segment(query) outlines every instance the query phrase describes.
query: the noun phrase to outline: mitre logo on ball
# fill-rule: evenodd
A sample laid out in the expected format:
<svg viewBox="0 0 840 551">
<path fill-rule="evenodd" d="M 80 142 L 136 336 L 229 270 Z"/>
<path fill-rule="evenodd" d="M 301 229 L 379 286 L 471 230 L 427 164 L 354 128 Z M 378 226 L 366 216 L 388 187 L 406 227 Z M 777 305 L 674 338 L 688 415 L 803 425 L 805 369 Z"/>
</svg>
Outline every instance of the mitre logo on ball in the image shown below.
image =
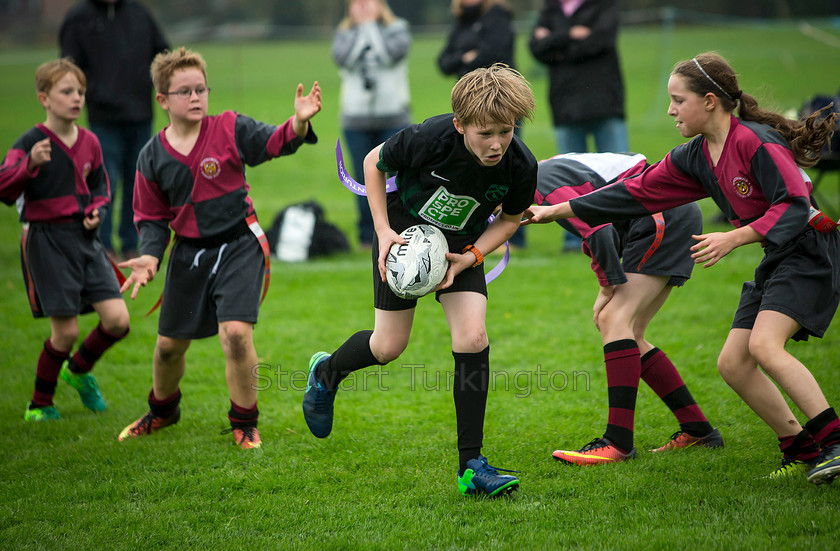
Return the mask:
<svg viewBox="0 0 840 551">
<path fill-rule="evenodd" d="M 396 295 L 406 299 L 414 299 L 422 297 L 432 291 L 444 278 L 448 265 L 445 255 L 448 251 L 448 245 L 444 234 L 434 226 L 422 224 L 409 227 L 399 235 L 407 242 L 403 244 L 395 243 L 391 247 L 385 261 L 386 279 L 389 286 Z"/>
</svg>

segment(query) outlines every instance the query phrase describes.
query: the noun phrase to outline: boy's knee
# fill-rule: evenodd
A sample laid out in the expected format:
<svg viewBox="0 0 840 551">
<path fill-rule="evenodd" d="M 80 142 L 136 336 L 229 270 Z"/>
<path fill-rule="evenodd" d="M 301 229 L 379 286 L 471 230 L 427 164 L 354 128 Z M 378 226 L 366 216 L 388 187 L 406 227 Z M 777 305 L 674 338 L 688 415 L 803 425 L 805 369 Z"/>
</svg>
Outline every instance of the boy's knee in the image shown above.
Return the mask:
<svg viewBox="0 0 840 551">
<path fill-rule="evenodd" d="M 157 342 L 155 352 L 158 357 L 164 362 L 168 363 L 182 356 L 186 350 L 180 341 L 166 337 L 159 336 Z"/>
<path fill-rule="evenodd" d="M 380 364 L 383 365 L 395 360 L 401 355 L 405 348 L 405 345 L 400 345 L 396 343 L 390 343 L 375 349 L 371 348 L 371 352 Z"/>
<path fill-rule="evenodd" d="M 399 357 L 408 345 L 409 334 L 403 334 L 397 331 L 390 331 L 374 330 L 369 341 L 370 351 L 380 365 L 384 365 L 399 358 Z"/>
<path fill-rule="evenodd" d="M 779 353 L 784 349 L 779 350 L 772 341 L 766 338 L 761 334 L 754 331 L 750 336 L 749 345 L 749 351 L 752 357 L 754 357 L 759 364 L 766 369 L 772 365 L 773 359 L 778 357 Z"/>
<path fill-rule="evenodd" d="M 480 352 L 489 346 L 489 340 L 485 329 L 483 326 L 468 329 L 459 333 L 457 338 L 453 338 L 453 349 L 466 352 Z"/>
<path fill-rule="evenodd" d="M 107 320 L 101 320 L 102 328 L 109 334 L 119 338 L 126 336 L 130 329 L 130 318 L 128 312 L 127 311 Z"/>
<path fill-rule="evenodd" d="M 67 329 L 56 332 L 53 333 L 50 338 L 51 345 L 57 350 L 65 352 L 68 352 L 72 350 L 79 336 L 79 332 L 78 327 L 74 329 Z"/>
<path fill-rule="evenodd" d="M 221 325 L 220 330 L 220 338 L 224 349 L 229 355 L 240 356 L 244 354 L 253 346 L 252 339 L 253 332 L 250 324 L 242 322 L 228 322 Z"/>
<path fill-rule="evenodd" d="M 727 382 L 735 382 L 742 377 L 754 367 L 749 358 L 746 358 L 739 354 L 738 355 L 722 352 L 719 356 L 717 362 L 717 369 L 722 378 Z"/>
</svg>

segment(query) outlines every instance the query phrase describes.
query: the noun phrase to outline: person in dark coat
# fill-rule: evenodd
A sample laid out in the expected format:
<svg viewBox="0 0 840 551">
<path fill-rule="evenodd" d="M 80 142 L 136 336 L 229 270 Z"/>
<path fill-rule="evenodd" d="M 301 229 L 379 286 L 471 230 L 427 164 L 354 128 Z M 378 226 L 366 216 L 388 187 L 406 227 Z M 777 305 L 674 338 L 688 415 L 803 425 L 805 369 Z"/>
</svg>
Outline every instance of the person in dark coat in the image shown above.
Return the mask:
<svg viewBox="0 0 840 551">
<path fill-rule="evenodd" d="M 149 72 L 151 62 L 157 54 L 169 48 L 169 44 L 149 11 L 140 3 L 130 0 L 85 0 L 69 10 L 60 28 L 59 41 L 61 57 L 71 57 L 86 75 L 88 86 L 86 100 L 89 127 L 100 140 L 116 208 L 116 196 L 120 195 L 119 234 L 122 257 L 135 257 L 138 237 L 133 222 L 133 189 L 137 158 L 141 149 L 151 137 L 152 123 L 152 84 Z M 113 219 L 109 210 L 100 226 L 100 238 L 113 258 L 116 250 L 112 237 Z"/>
<path fill-rule="evenodd" d="M 443 74 L 455 76 L 459 78 L 477 68 L 489 67 L 494 63 L 503 63 L 515 69 L 514 58 L 515 32 L 513 26 L 513 12 L 505 0 L 452 0 L 451 11 L 455 18 L 445 46 L 438 57 L 438 67 Z M 526 245 L 526 228 L 520 227 L 508 242 L 512 245 L 523 249 Z M 514 132 L 521 137 L 521 127 L 516 126 Z"/>
<path fill-rule="evenodd" d="M 559 153 L 584 153 L 588 151 L 587 138 L 592 135 L 596 152 L 629 152 L 629 147 L 625 116 L 623 79 L 616 45 L 619 23 L 619 8 L 616 0 L 545 0 L 529 41 L 530 51 L 537 60 L 547 66 L 549 77 L 549 102 L 551 107 L 556 141 Z M 563 250 L 568 251 L 580 250 L 581 240 L 567 232 Z"/>
</svg>

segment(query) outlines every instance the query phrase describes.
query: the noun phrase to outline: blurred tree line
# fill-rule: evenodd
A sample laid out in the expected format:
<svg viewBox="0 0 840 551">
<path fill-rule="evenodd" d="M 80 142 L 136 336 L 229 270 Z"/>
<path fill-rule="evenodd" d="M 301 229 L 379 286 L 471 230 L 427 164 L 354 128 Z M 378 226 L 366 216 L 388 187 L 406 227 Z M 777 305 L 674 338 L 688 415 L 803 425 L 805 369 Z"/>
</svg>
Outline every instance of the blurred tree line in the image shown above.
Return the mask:
<svg viewBox="0 0 840 551">
<path fill-rule="evenodd" d="M 211 16 L 216 22 L 266 20 L 277 26 L 293 26 L 304 25 L 333 27 L 345 14 L 345 0 L 147 0 L 163 20 L 174 21 L 192 18 L 204 18 Z M 690 11 L 741 17 L 776 18 L 795 18 L 840 15 L 840 0 L 738 0 L 705 0 L 701 5 L 695 0 L 618 0 L 623 11 L 655 10 L 667 7 Z M 449 0 L 389 0 L 389 4 L 395 13 L 405 18 L 413 25 L 427 25 L 448 24 L 451 19 Z M 519 19 L 523 18 L 542 7 L 542 0 L 507 0 Z"/>
<path fill-rule="evenodd" d="M 171 32 L 178 31 L 194 38 L 226 38 L 215 30 L 240 26 L 229 35 L 269 37 L 324 38 L 345 15 L 346 0 L 133 0 L 149 5 L 163 26 Z M 731 20 L 737 23 L 739 18 L 785 19 L 816 18 L 830 16 L 840 17 L 840 0 L 706 0 L 701 4 L 695 0 L 618 0 L 624 14 L 624 24 L 657 23 L 662 21 L 696 23 L 712 20 Z M 66 11 L 80 0 L 0 0 L 0 45 L 45 42 L 53 42 L 59 25 Z M 449 25 L 452 19 L 450 11 L 451 0 L 388 0 L 396 14 L 407 19 L 413 27 Z M 544 0 L 506 0 L 513 9 L 520 28 L 526 28 L 542 5 Z M 261 25 L 259 30 L 248 25 Z"/>
</svg>

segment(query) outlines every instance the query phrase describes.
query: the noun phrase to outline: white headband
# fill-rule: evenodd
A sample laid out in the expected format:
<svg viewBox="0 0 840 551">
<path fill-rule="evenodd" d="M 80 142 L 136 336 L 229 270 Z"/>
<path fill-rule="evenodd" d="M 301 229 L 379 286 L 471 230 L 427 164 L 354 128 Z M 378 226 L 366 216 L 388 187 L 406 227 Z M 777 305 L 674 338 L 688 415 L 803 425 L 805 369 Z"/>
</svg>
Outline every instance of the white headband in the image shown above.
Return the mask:
<svg viewBox="0 0 840 551">
<path fill-rule="evenodd" d="M 734 98 L 721 87 L 702 67 L 696 58 L 692 58 L 692 60 L 697 67 L 708 80 L 719 90 L 728 98 L 734 102 L 736 98 Z M 740 96 L 740 94 L 737 95 Z"/>
</svg>

